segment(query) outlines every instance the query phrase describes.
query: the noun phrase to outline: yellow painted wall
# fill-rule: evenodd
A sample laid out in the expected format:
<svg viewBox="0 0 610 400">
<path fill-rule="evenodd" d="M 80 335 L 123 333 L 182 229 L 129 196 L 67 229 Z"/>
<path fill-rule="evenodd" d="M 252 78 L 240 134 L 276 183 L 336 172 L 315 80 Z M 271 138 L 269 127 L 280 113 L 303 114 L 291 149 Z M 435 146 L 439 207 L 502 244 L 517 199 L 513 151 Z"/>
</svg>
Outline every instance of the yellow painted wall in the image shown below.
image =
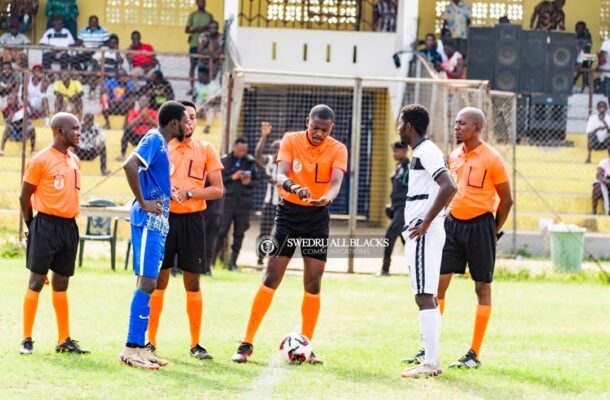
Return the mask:
<svg viewBox="0 0 610 400">
<path fill-rule="evenodd" d="M 188 53 L 188 48 L 187 39 L 188 35 L 183 32 L 186 25 L 186 16 L 180 26 L 169 26 L 126 24 L 111 24 L 106 22 L 106 6 L 107 0 L 78 0 L 79 7 L 78 30 L 87 25 L 89 16 L 96 15 L 99 17 L 101 26 L 118 35 L 120 39 L 120 47 L 125 48 L 129 46 L 131 42 L 130 37 L 132 31 L 137 30 L 141 32 L 143 42 L 152 44 L 156 50 L 166 52 L 173 52 Z M 38 14 L 36 18 L 35 35 L 34 41 L 37 43 L 42 35 L 46 30 L 47 19 L 44 13 L 47 0 L 40 0 L 40 5 Z M 224 1 L 217 0 L 207 1 L 207 11 L 211 13 L 220 24 L 221 31 L 223 27 L 224 9 Z M 192 12 L 196 10 L 196 2 L 193 0 Z M 176 0 L 173 2 L 180 3 Z"/>
<path fill-rule="evenodd" d="M 593 39 L 593 50 L 596 51 L 601 44 L 600 36 L 601 16 L 601 0 L 567 0 L 564 8 L 564 12 L 566 16 L 566 31 L 570 32 L 574 32 L 574 28 L 577 21 L 581 20 L 585 22 L 589 28 Z M 434 32 L 435 10 L 436 0 L 419 0 L 419 22 L 418 37 L 423 38 L 426 33 Z M 523 24 L 523 29 L 529 29 L 530 20 L 534 9 L 542 0 L 523 0 L 524 13 Z M 467 1 L 472 4 L 473 0 Z"/>
</svg>

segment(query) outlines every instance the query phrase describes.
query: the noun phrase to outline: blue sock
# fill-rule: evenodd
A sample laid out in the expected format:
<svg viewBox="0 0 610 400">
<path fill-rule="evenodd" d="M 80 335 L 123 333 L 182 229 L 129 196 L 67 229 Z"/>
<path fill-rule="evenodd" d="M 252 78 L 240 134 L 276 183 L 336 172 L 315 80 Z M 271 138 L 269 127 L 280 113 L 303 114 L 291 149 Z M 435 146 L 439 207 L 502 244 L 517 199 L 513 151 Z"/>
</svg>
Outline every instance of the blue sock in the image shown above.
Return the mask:
<svg viewBox="0 0 610 400">
<path fill-rule="evenodd" d="M 150 294 L 147 293 L 140 289 L 135 289 L 132 301 L 130 311 L 129 329 L 128 330 L 127 343 L 131 345 L 137 345 L 143 347 L 145 344 L 145 336 L 147 329 L 150 310 L 149 302 L 150 300 Z"/>
</svg>

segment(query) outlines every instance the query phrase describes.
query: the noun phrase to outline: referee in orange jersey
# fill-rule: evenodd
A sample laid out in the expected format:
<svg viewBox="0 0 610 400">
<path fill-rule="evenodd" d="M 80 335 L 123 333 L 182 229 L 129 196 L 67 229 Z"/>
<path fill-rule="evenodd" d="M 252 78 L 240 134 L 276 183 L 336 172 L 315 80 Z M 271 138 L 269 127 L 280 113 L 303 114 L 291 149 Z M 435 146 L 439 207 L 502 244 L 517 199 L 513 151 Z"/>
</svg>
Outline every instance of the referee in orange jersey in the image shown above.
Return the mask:
<svg viewBox="0 0 610 400">
<path fill-rule="evenodd" d="M 26 266 L 30 271 L 29 281 L 23 304 L 23 339 L 20 350 L 20 354 L 32 354 L 33 350 L 32 332 L 37 310 L 39 296 L 49 270 L 53 271 L 51 282 L 52 286 L 52 301 L 56 316 L 58 331 L 58 344 L 55 352 L 67 352 L 79 354 L 90 353 L 82 349 L 76 341 L 71 339 L 69 328 L 69 312 L 67 292 L 70 277 L 74 274 L 76 257 L 79 240 L 79 233 L 75 218 L 79 212 L 80 174 L 80 162 L 77 156 L 67 150 L 71 147 L 78 147 L 81 125 L 74 115 L 66 113 L 57 113 L 50 122 L 53 135 L 53 144 L 33 156 L 26 168 L 19 200 L 23 217 L 28 228 Z M 37 214 L 33 217 L 33 209 L 38 210 Z"/>
<path fill-rule="evenodd" d="M 457 183 L 458 190 L 449 207 L 450 214 L 445 222 L 446 240 L 443 252 L 438 297 L 441 313 L 444 309 L 445 295 L 454 273 L 464 274 L 467 266 L 475 283 L 475 289 L 478 299 L 472 342 L 467 354 L 449 367 L 476 368 L 480 366 L 479 355 L 491 311 L 491 286 L 495 264 L 497 240 L 502 236 L 502 228 L 508 216 L 513 203 L 508 175 L 501 155 L 479 137 L 486 121 L 482 110 L 470 107 L 463 109 L 458 113 L 455 123 L 455 136 L 459 146 L 450 154 L 449 167 Z M 496 209 L 497 197 L 500 201 Z"/>
<path fill-rule="evenodd" d="M 304 264 L 304 295 L 301 308 L 302 318 L 301 333 L 312 340 L 320 309 L 320 295 L 321 281 L 325 266 L 327 253 L 326 241 L 329 236 L 329 206 L 339 193 L 344 175 L 347 169 L 347 150 L 344 144 L 329 136 L 334 126 L 334 114 L 331 108 L 325 105 L 318 105 L 312 108 L 306 121 L 307 131 L 286 133 L 281 142 L 278 157 L 278 185 L 282 199 L 278 206 L 272 237 L 264 240 L 272 243 L 276 251 L 270 252 L 262 284 L 255 295 L 246 332 L 243 340 L 232 358 L 234 362 L 241 363 L 246 362 L 253 352 L 253 340 L 257 330 L 272 301 L 274 293 L 281 282 L 288 264 L 296 249 L 291 243 L 291 239 L 317 239 L 321 242 L 301 246 Z M 323 363 L 313 352 L 307 362 L 314 364 Z"/>
<path fill-rule="evenodd" d="M 189 117 L 189 123 L 183 142 L 173 139 L 168 145 L 170 160 L 170 177 L 172 188 L 172 197 L 170 202 L 169 231 L 165 245 L 165 253 L 156 287 L 150 298 L 150 312 L 148 328 L 148 347 L 154 353 L 156 352 L 158 327 L 163 305 L 165 290 L 168 285 L 171 267 L 178 266 L 183 272 L 183 281 L 186 292 L 186 306 L 191 336 L 190 355 L 201 360 L 213 358 L 206 348 L 199 343 L 202 319 L 203 303 L 200 287 L 200 275 L 204 272 L 206 252 L 205 245 L 205 224 L 203 212 L 206 208 L 206 201 L 220 198 L 224 194 L 221 173 L 223 166 L 217 153 L 210 143 L 192 137 L 196 127 L 196 105 L 189 101 L 181 101 Z M 203 188 L 206 180 L 210 182 L 210 186 Z"/>
</svg>

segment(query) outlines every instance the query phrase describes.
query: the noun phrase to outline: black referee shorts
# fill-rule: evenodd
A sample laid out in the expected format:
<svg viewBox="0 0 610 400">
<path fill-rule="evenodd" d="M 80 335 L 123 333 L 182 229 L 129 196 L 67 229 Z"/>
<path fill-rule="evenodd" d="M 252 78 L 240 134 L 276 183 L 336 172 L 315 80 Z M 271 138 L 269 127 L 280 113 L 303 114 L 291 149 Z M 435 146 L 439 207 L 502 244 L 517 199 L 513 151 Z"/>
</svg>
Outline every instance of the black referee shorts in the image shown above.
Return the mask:
<svg viewBox="0 0 610 400">
<path fill-rule="evenodd" d="M 489 212 L 469 220 L 459 220 L 450 215 L 445 220 L 446 239 L 443 251 L 441 266 L 441 274 L 455 273 L 460 274 L 465 274 L 467 263 L 472 279 L 477 282 L 492 283 L 496 256 L 496 229 L 494 216 Z"/>
<path fill-rule="evenodd" d="M 26 253 L 26 266 L 31 272 L 43 275 L 47 275 L 49 270 L 63 276 L 69 277 L 74 275 L 76 258 L 79 241 L 79 230 L 74 218 L 71 219 L 63 218 L 39 212 L 34 218 L 31 223 L 28 231 Z"/>
<path fill-rule="evenodd" d="M 203 212 L 180 214 L 170 212 L 169 219 L 169 231 L 166 241 L 164 258 L 161 269 L 167 269 L 175 266 L 185 271 L 193 273 L 203 273 L 205 265 L 205 225 Z"/>
<path fill-rule="evenodd" d="M 275 222 L 275 226 L 272 233 L 273 238 L 279 247 L 278 251 L 270 255 L 292 257 L 296 249 L 296 245 L 297 239 L 304 239 L 306 243 L 300 246 L 303 257 L 309 257 L 326 262 L 327 256 L 327 242 L 329 235 L 329 212 L 328 207 L 324 207 L 302 206 L 282 200 L 278 206 Z"/>
</svg>

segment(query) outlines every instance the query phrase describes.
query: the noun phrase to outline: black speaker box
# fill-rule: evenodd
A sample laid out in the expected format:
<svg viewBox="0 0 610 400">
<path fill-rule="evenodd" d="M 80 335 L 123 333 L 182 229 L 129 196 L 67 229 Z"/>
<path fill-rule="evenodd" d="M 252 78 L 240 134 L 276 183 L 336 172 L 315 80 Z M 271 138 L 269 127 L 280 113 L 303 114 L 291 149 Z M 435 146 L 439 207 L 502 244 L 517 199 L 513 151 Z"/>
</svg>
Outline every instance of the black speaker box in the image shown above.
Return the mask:
<svg viewBox="0 0 610 400">
<path fill-rule="evenodd" d="M 567 109 L 568 101 L 567 96 L 563 96 L 559 95 L 555 96 L 535 95 L 530 97 L 529 118 L 529 133 L 530 141 L 536 144 L 547 145 L 557 145 L 563 142 L 566 138 L 567 122 Z"/>
<path fill-rule="evenodd" d="M 520 46 L 521 26 L 517 25 L 503 24 L 499 24 L 495 26 L 494 61 L 494 77 L 492 87 L 497 90 L 516 92 L 519 90 L 519 76 Z"/>
<path fill-rule="evenodd" d="M 524 93 L 544 93 L 545 89 L 547 64 L 547 42 L 548 32 L 544 31 L 523 31 L 521 35 L 520 82 L 520 87 L 519 92 Z"/>
<path fill-rule="evenodd" d="M 574 69 L 576 54 L 576 39 L 575 34 L 560 32 L 549 32 L 548 48 L 547 53 L 547 62 L 548 68 L 546 84 L 546 92 L 555 95 L 562 95 L 566 96 L 572 93 Z"/>
<path fill-rule="evenodd" d="M 493 81 L 494 63 L 494 28 L 469 28 L 468 39 L 469 43 L 467 57 L 468 66 L 467 73 L 468 79 L 485 80 Z"/>
</svg>

